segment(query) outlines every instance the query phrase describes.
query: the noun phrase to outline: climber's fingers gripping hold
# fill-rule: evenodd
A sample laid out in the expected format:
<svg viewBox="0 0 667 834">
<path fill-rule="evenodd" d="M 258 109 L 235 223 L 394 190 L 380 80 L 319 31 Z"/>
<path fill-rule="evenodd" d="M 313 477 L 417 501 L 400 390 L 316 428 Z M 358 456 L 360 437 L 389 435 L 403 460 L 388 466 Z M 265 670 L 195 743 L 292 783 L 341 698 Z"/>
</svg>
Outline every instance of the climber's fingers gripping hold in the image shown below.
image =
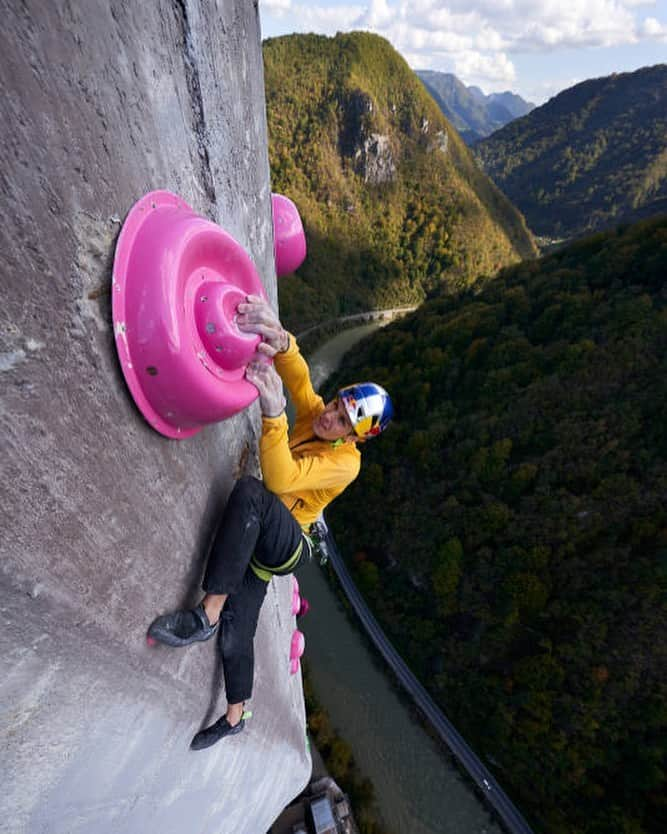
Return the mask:
<svg viewBox="0 0 667 834">
<path fill-rule="evenodd" d="M 261 341 L 257 346 L 256 351 L 260 354 L 269 358 L 273 358 L 279 350 L 273 346 L 265 341 Z"/>
<path fill-rule="evenodd" d="M 265 343 L 272 347 L 273 353 L 264 352 L 271 356 L 280 351 L 285 349 L 288 337 L 282 326 L 278 317 L 268 302 L 256 295 L 247 295 L 247 302 L 241 302 L 238 306 L 237 324 L 241 331 L 261 335 Z"/>
<path fill-rule="evenodd" d="M 260 407 L 264 417 L 277 417 L 284 411 L 286 402 L 283 390 L 283 383 L 273 366 L 259 361 L 252 361 L 246 369 L 246 378 L 258 389 L 260 397 Z"/>
</svg>

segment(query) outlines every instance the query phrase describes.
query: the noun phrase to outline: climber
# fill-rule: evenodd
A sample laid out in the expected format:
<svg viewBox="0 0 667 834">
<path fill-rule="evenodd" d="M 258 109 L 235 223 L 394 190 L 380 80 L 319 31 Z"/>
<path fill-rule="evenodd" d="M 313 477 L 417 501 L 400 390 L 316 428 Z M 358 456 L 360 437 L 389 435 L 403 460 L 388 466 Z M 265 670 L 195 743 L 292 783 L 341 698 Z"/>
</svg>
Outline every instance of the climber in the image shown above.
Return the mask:
<svg viewBox="0 0 667 834">
<path fill-rule="evenodd" d="M 194 735 L 192 749 L 207 748 L 225 736 L 241 733 L 245 724 L 244 704 L 252 694 L 254 662 L 253 641 L 259 614 L 271 576 L 289 574 L 313 553 L 308 531 L 325 507 L 358 476 L 361 456 L 357 445 L 385 429 L 394 412 L 387 391 L 373 383 L 354 384 L 340 389 L 336 398 L 326 405 L 312 387 L 308 367 L 293 336 L 286 332 L 269 304 L 258 296 L 248 295 L 246 303 L 238 304 L 238 325 L 242 331 L 261 335 L 257 359 L 247 367 L 246 378 L 258 388 L 262 421 L 260 460 L 263 482 L 251 477 L 241 478 L 232 491 L 214 539 L 203 581 L 204 598 L 195 609 L 178 611 L 158 617 L 149 627 L 148 637 L 171 646 L 183 646 L 207 640 L 219 631 L 218 645 L 222 656 L 228 710 L 214 724 Z M 289 438 L 283 384 L 287 387 L 296 411 L 295 424 Z"/>
</svg>

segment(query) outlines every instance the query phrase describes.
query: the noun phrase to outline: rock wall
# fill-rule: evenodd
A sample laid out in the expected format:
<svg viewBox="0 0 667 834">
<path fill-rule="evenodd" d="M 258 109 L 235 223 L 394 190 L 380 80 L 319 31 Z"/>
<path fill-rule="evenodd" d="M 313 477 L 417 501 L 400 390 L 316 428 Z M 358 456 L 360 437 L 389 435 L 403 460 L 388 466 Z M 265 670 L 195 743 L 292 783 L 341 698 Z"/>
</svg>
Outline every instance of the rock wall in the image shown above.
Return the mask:
<svg viewBox="0 0 667 834">
<path fill-rule="evenodd" d="M 2 704 L 3 791 L 0 797 L 0 832 L 102 832 L 260 834 L 309 780 L 301 682 L 287 673 L 292 622 L 289 579 L 273 580 L 258 626 L 253 716 L 243 734 L 197 754 L 188 750 L 191 736 L 225 709 L 224 691 L 214 641 L 182 650 L 146 647 L 145 627 L 156 614 L 196 600 L 208 542 L 235 476 L 258 473 L 256 447 L 260 420 L 256 406 L 181 443 L 153 433 L 133 405 L 117 363 L 110 319 L 111 263 L 121 222 L 133 202 L 149 189 L 168 188 L 232 233 L 251 252 L 271 298 L 276 301 L 262 64 L 257 3 L 246 0 L 108 0 L 2 2 L 0 107 L 2 202 L 0 206 L 2 490 L 0 685 Z"/>
</svg>

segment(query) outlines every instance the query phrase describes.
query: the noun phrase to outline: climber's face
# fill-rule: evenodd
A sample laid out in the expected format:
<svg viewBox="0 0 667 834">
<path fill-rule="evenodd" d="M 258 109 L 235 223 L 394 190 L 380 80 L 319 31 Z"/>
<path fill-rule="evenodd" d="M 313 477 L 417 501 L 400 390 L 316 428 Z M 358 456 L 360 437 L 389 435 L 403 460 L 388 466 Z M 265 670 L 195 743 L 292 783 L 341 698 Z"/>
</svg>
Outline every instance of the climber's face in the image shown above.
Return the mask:
<svg viewBox="0 0 667 834">
<path fill-rule="evenodd" d="M 324 410 L 313 422 L 313 431 L 319 439 L 333 441 L 342 439 L 348 442 L 353 442 L 356 438 L 351 422 L 344 404 L 340 399 L 336 398 L 325 406 Z"/>
</svg>

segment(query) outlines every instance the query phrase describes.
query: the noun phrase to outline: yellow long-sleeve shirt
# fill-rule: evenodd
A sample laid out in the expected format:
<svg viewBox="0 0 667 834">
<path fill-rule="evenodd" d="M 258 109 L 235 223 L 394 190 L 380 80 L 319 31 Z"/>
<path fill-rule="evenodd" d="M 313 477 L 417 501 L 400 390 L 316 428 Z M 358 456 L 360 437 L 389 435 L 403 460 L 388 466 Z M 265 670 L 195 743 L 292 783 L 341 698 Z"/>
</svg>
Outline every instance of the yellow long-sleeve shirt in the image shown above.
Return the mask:
<svg viewBox="0 0 667 834">
<path fill-rule="evenodd" d="M 260 460 L 265 486 L 277 495 L 292 513 L 303 529 L 307 530 L 327 505 L 359 475 L 361 455 L 355 443 L 345 443 L 335 446 L 329 441 L 318 439 L 313 432 L 312 423 L 325 408 L 324 401 L 313 389 L 307 364 L 301 355 L 295 339 L 291 336 L 288 350 L 275 356 L 275 366 L 290 395 L 296 411 L 295 425 L 289 437 L 287 418 L 284 413 L 275 418 L 263 417 L 260 445 Z"/>
</svg>

